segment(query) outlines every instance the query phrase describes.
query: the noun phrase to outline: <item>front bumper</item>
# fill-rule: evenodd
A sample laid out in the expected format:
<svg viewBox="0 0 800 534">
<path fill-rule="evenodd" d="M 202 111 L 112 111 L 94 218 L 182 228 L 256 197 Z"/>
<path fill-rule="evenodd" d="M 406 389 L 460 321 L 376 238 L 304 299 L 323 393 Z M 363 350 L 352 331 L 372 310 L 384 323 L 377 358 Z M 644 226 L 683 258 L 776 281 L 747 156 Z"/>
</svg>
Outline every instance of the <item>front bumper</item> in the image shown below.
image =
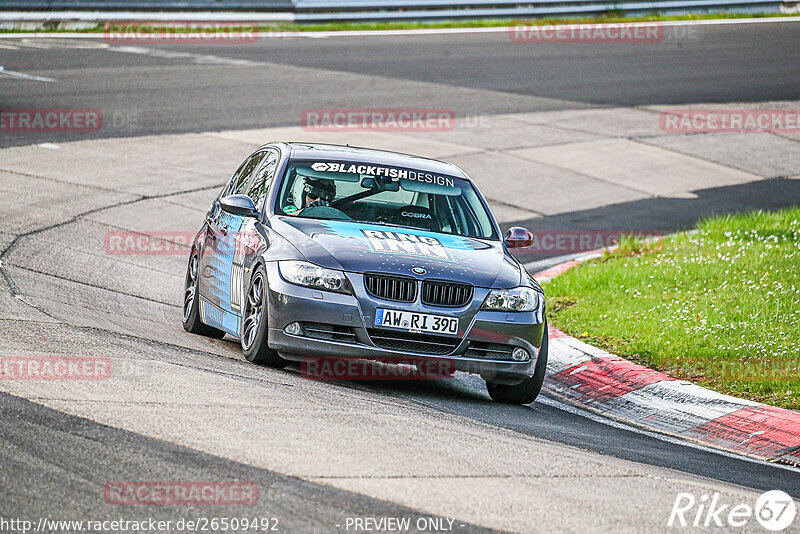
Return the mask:
<svg viewBox="0 0 800 534">
<path fill-rule="evenodd" d="M 287 359 L 299 361 L 311 357 L 336 358 L 353 358 L 393 362 L 397 360 L 443 362 L 453 369 L 478 374 L 487 380 L 506 383 L 515 383 L 533 375 L 544 332 L 544 312 L 509 313 L 478 310 L 489 290 L 476 288 L 473 302 L 459 309 L 426 306 L 420 303 L 402 303 L 382 300 L 370 296 L 365 291 L 361 275 L 347 273 L 355 295 L 316 290 L 288 283 L 279 274 L 277 262 L 266 263 L 269 289 L 268 322 L 268 345 Z M 443 354 L 404 349 L 402 340 L 397 348 L 377 346 L 371 335 L 382 332 L 403 332 L 393 329 L 384 329 L 374 326 L 375 309 L 379 307 L 458 317 L 460 323 L 458 340 L 452 338 L 454 347 Z M 351 333 L 337 340 L 287 334 L 284 329 L 292 322 L 315 323 Z M 480 348 L 501 346 L 525 348 L 532 357 L 526 361 L 514 361 L 509 358 L 500 358 Z"/>
</svg>

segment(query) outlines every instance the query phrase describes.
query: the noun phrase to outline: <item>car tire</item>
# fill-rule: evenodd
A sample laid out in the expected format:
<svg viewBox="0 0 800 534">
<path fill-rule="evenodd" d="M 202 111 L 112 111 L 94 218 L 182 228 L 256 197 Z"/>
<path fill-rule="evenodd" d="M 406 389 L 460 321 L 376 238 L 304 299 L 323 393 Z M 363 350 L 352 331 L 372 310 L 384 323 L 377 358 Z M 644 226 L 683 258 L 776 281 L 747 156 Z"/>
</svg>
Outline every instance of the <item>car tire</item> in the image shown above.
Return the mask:
<svg viewBox="0 0 800 534">
<path fill-rule="evenodd" d="M 185 330 L 191 333 L 219 339 L 225 337 L 225 332 L 205 324 L 201 321 L 199 313 L 199 302 L 198 293 L 199 279 L 198 274 L 199 256 L 197 250 L 193 249 L 190 256 L 185 279 L 184 290 L 183 315 L 183 326 Z"/>
<path fill-rule="evenodd" d="M 267 301 L 267 280 L 266 271 L 263 265 L 259 264 L 254 271 L 250 281 L 243 305 L 241 343 L 245 358 L 251 362 L 275 368 L 283 368 L 289 363 L 268 346 Z"/>
<path fill-rule="evenodd" d="M 523 405 L 533 403 L 538 396 L 541 390 L 546 372 L 548 353 L 548 337 L 547 324 L 545 321 L 542 343 L 533 376 L 516 385 L 499 384 L 486 381 L 487 389 L 490 396 L 495 402 L 507 404 Z"/>
</svg>

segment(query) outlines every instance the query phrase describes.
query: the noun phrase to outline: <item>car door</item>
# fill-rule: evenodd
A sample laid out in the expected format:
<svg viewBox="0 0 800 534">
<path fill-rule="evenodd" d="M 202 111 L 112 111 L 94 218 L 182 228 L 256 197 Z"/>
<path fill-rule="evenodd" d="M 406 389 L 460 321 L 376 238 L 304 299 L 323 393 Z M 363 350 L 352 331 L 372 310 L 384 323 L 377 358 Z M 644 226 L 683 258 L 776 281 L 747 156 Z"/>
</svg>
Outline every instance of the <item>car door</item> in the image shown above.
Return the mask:
<svg viewBox="0 0 800 534">
<path fill-rule="evenodd" d="M 242 194 L 249 195 L 257 208 L 261 207 L 269 185 L 277 163 L 277 153 L 273 150 L 263 150 L 254 154 L 243 163 L 226 187 L 212 205 L 206 219 L 208 227 L 205 252 L 201 264 L 201 319 L 206 323 L 238 337 L 241 321 L 242 279 L 245 247 L 238 246 L 245 227 L 255 222 L 254 218 L 228 213 L 220 208 L 219 199 L 229 195 Z"/>
<path fill-rule="evenodd" d="M 231 311 L 241 318 L 242 312 L 241 308 L 249 280 L 244 280 L 244 265 L 248 251 L 258 248 L 256 244 L 256 224 L 260 224 L 256 218 L 231 215 L 239 221 L 235 226 L 236 230 L 228 230 L 228 244 L 231 248 Z M 243 193 L 249 196 L 258 212 L 263 213 L 264 203 L 276 172 L 280 154 L 274 150 L 269 150 L 262 159 L 259 166 L 249 177 Z"/>
<path fill-rule="evenodd" d="M 238 324 L 237 317 L 232 308 L 230 295 L 233 252 L 234 239 L 241 225 L 241 217 L 223 211 L 218 201 L 223 197 L 234 194 L 244 194 L 250 177 L 258 167 L 265 155 L 266 151 L 259 151 L 245 160 L 219 195 L 206 215 L 206 231 L 204 251 L 200 263 L 201 276 L 199 281 L 200 307 L 200 314 L 202 322 L 238 336 Z"/>
</svg>

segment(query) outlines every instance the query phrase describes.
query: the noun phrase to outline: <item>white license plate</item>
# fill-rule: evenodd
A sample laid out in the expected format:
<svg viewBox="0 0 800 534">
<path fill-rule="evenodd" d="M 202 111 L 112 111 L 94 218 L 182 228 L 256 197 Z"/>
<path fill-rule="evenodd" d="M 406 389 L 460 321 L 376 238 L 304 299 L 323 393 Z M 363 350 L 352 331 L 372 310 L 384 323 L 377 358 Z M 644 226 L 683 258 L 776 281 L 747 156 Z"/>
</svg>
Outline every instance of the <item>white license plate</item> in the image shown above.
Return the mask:
<svg viewBox="0 0 800 534">
<path fill-rule="evenodd" d="M 428 314 L 395 310 L 377 309 L 375 316 L 375 325 L 385 327 L 400 329 L 413 332 L 426 332 L 453 335 L 457 335 L 458 331 L 459 322 L 457 318 Z"/>
</svg>

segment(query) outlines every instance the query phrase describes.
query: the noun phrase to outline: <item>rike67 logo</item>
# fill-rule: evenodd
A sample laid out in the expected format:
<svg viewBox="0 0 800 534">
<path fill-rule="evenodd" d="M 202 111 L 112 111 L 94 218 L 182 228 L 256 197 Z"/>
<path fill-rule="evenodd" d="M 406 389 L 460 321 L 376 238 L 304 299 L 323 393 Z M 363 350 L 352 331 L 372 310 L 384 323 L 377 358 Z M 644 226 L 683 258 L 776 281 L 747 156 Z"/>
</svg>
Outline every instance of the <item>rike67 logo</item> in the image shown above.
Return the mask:
<svg viewBox="0 0 800 534">
<path fill-rule="evenodd" d="M 754 506 L 748 503 L 728 503 L 717 491 L 712 495 L 704 494 L 697 498 L 692 493 L 679 493 L 674 503 L 667 523 L 669 527 L 711 528 L 718 527 L 728 530 L 749 526 L 754 518 L 764 529 L 775 532 L 782 531 L 793 524 L 797 511 L 796 505 L 791 496 L 781 490 L 772 490 L 764 493 L 757 499 Z"/>
</svg>

